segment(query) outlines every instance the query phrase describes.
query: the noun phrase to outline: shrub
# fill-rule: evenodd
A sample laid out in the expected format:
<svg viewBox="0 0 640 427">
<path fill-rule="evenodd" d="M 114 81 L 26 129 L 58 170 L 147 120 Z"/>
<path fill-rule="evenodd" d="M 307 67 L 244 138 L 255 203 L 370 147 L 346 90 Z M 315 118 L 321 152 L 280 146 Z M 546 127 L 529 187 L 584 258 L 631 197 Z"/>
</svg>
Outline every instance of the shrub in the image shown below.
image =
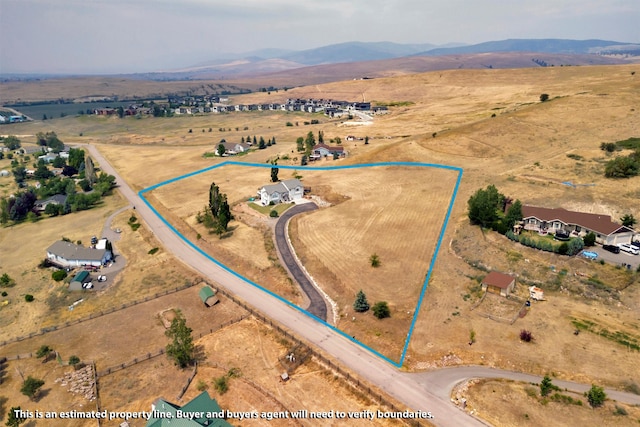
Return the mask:
<svg viewBox="0 0 640 427">
<path fill-rule="evenodd" d="M 524 329 L 520 331 L 520 339 L 525 342 L 530 342 L 534 340 L 532 333 L 529 331 Z"/>
<path fill-rule="evenodd" d="M 374 253 L 374 254 L 371 255 L 369 260 L 372 267 L 376 268 L 380 266 L 380 262 L 381 263 L 378 255 Z"/>
<path fill-rule="evenodd" d="M 69 362 L 68 360 L 69 365 L 74 366 L 79 364 L 80 363 L 80 359 L 78 356 L 74 355 L 72 355 L 71 357 L 70 355 Z"/>
<path fill-rule="evenodd" d="M 25 296 L 25 300 L 26 302 L 30 302 L 34 301 L 34 299 L 33 295 L 29 294 L 26 294 Z"/>
<path fill-rule="evenodd" d="M 390 310 L 387 303 L 388 302 L 382 301 L 381 302 L 377 302 L 373 307 L 373 313 L 376 318 L 381 319 L 390 317 Z"/>
<path fill-rule="evenodd" d="M 615 410 L 613 413 L 614 415 L 623 416 L 627 416 L 628 414 L 628 413 L 624 407 L 621 407 L 617 405 L 615 405 Z"/>
<path fill-rule="evenodd" d="M 67 272 L 64 270 L 57 270 L 53 272 L 52 275 L 53 280 L 57 281 L 61 281 L 65 279 L 67 276 Z"/>
<path fill-rule="evenodd" d="M 215 388 L 221 395 L 226 393 L 227 392 L 229 387 L 228 382 L 228 377 L 225 375 L 221 376 L 221 377 L 214 379 L 214 386 Z"/>
<path fill-rule="evenodd" d="M 603 388 L 592 384 L 591 389 L 587 392 L 585 394 L 590 405 L 595 408 L 596 407 L 602 406 L 606 398 L 606 394 Z"/>
<path fill-rule="evenodd" d="M 277 218 L 279 216 L 277 211 L 275 210 L 271 210 L 269 214 L 270 217 L 273 218 Z"/>
<path fill-rule="evenodd" d="M 159 248 L 157 247 L 155 247 L 148 251 L 149 256 L 150 255 L 153 255 L 159 251 Z"/>
<path fill-rule="evenodd" d="M 5 297 L 9 294 L 5 291 L 4 291 L 1 293 L 2 297 Z"/>
<path fill-rule="evenodd" d="M 584 236 L 583 240 L 584 246 L 589 247 L 594 246 L 595 244 L 596 239 L 596 235 L 592 232 L 589 232 L 588 234 Z"/>
<path fill-rule="evenodd" d="M 547 102 L 545 101 L 549 100 L 549 95 L 545 93 L 544 93 L 540 95 L 540 101 L 543 102 Z"/>
<path fill-rule="evenodd" d="M 207 383 L 204 380 L 200 379 L 197 384 L 196 386 L 197 390 L 202 392 L 203 391 L 209 388 L 208 387 Z"/>
<path fill-rule="evenodd" d="M 42 345 L 36 352 L 36 356 L 37 358 L 41 358 L 47 355 L 54 350 L 47 345 Z"/>
</svg>

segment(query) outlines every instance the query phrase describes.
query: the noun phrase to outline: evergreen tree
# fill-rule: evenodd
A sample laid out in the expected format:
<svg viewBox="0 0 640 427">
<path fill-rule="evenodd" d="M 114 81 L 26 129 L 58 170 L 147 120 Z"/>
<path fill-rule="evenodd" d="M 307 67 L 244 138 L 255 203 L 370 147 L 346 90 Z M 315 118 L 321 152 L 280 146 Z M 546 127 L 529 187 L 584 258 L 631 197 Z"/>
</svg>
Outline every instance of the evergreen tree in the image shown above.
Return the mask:
<svg viewBox="0 0 640 427">
<path fill-rule="evenodd" d="M 545 396 L 549 395 L 554 388 L 551 378 L 547 375 L 546 374 L 540 384 L 540 388 L 541 396 Z"/>
<path fill-rule="evenodd" d="M 322 130 L 319 130 L 318 133 L 318 143 L 323 143 L 324 141 L 324 135 Z"/>
<path fill-rule="evenodd" d="M 274 161 L 274 166 L 272 166 L 271 171 L 271 179 L 274 183 L 279 181 L 278 177 L 279 169 L 280 168 L 275 167 L 276 163 Z"/>
<path fill-rule="evenodd" d="M 219 188 L 213 181 L 210 187 L 209 202 L 209 208 L 213 216 L 217 218 L 218 214 L 220 205 L 220 197 Z"/>
<path fill-rule="evenodd" d="M 314 133 L 310 131 L 307 135 L 304 142 L 305 144 L 305 152 L 307 155 L 310 154 L 315 144 L 315 138 L 313 134 Z"/>
<path fill-rule="evenodd" d="M 19 427 L 19 425 L 25 422 L 27 418 L 21 418 L 16 415 L 17 412 L 21 410 L 20 406 L 16 407 L 12 407 L 9 412 L 7 418 L 6 426 L 9 427 Z"/>
<path fill-rule="evenodd" d="M 296 141 L 297 151 L 300 152 L 304 151 L 304 138 L 302 137 L 298 137 Z"/>
<path fill-rule="evenodd" d="M 95 183 L 97 179 L 93 162 L 90 156 L 87 156 L 85 160 L 85 178 L 89 183 L 92 187 L 94 183 Z"/>
<path fill-rule="evenodd" d="M 228 203 L 226 194 L 222 194 L 220 197 L 220 206 L 217 218 L 216 234 L 220 235 L 227 231 L 229 222 L 233 218 L 230 211 L 230 207 Z"/>
<path fill-rule="evenodd" d="M 272 137 L 271 143 L 272 145 L 276 145 L 276 138 L 274 137 Z"/>
<path fill-rule="evenodd" d="M 368 302 L 366 296 L 362 290 L 360 290 L 357 294 L 356 299 L 353 305 L 354 310 L 357 312 L 366 312 L 370 307 Z"/>
</svg>

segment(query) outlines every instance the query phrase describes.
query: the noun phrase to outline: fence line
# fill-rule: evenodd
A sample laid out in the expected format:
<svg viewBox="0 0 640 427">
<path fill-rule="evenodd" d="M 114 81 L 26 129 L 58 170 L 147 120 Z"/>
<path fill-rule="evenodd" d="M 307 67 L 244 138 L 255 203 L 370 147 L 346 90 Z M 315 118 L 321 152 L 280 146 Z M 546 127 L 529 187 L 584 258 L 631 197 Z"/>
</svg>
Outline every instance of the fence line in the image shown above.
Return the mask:
<svg viewBox="0 0 640 427">
<path fill-rule="evenodd" d="M 97 373 L 98 377 L 102 377 L 126 368 L 159 356 L 165 354 L 166 350 L 162 348 L 152 353 L 150 352 L 123 363 L 109 367 L 108 368 Z M 207 332 L 199 332 L 199 338 L 231 325 L 239 322 L 246 318 L 247 318 L 246 314 L 239 317 L 220 324 L 218 328 L 212 328 Z"/>
<path fill-rule="evenodd" d="M 197 362 L 195 362 L 194 367 L 194 369 L 192 373 L 187 380 L 186 384 L 185 385 L 180 393 L 177 398 L 178 401 L 182 401 L 181 400 L 192 381 L 197 373 Z"/>
<path fill-rule="evenodd" d="M 193 287 L 197 283 L 202 283 L 202 281 L 193 281 L 182 286 L 156 293 L 152 296 L 147 296 L 143 298 L 126 303 L 124 303 L 117 307 L 113 307 L 96 313 L 92 313 L 82 318 L 66 322 L 62 324 L 43 328 L 38 331 L 32 332 L 27 335 L 15 337 L 11 339 L 0 342 L 0 347 L 1 347 L 14 342 L 18 342 L 58 330 L 90 320 L 94 319 L 149 301 Z"/>
<path fill-rule="evenodd" d="M 336 372 L 341 376 L 346 379 L 346 384 L 355 390 L 362 393 L 365 392 L 380 404 L 386 406 L 396 413 L 405 410 L 398 407 L 369 386 L 362 383 L 358 378 L 353 376 L 312 348 L 284 329 L 279 325 L 274 323 L 252 307 L 227 292 L 223 289 L 216 289 L 218 291 L 238 305 L 245 309 L 261 322 L 275 329 L 296 345 L 307 347 L 313 357 L 321 361 L 323 365 L 328 366 L 330 370 Z M 423 426 L 420 422 L 413 419 L 411 425 L 418 427 Z M 405 424 L 409 423 L 408 419 Z"/>
</svg>

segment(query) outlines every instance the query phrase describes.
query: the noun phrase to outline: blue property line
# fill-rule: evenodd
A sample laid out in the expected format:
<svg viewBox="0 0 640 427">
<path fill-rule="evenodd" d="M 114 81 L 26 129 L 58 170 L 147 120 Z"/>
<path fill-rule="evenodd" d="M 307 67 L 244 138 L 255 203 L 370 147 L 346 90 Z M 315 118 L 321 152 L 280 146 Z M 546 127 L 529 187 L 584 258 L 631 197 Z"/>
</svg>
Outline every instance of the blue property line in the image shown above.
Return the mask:
<svg viewBox="0 0 640 427">
<path fill-rule="evenodd" d="M 143 201 L 160 220 L 172 231 L 189 246 L 227 272 L 262 291 L 276 298 L 289 306 L 326 326 L 356 344 L 398 368 L 403 365 L 410 340 L 414 330 L 417 319 L 431 275 L 457 195 L 463 172 L 463 168 L 445 165 L 427 163 L 405 162 L 388 162 L 319 167 L 303 167 L 231 161 L 226 161 L 215 165 L 182 175 L 156 184 L 139 191 L 138 194 Z M 365 344 L 356 340 L 348 334 L 280 296 L 268 289 L 252 281 L 226 266 L 205 252 L 189 240 L 162 216 L 149 202 L 143 194 L 160 187 L 222 167 L 223 166 L 237 166 L 271 168 L 275 166 L 282 169 L 307 170 L 314 170 L 318 171 L 390 166 L 429 167 L 457 171 L 458 175 L 454 189 L 433 255 L 427 273 L 404 345 L 400 360 L 396 362 Z"/>
</svg>

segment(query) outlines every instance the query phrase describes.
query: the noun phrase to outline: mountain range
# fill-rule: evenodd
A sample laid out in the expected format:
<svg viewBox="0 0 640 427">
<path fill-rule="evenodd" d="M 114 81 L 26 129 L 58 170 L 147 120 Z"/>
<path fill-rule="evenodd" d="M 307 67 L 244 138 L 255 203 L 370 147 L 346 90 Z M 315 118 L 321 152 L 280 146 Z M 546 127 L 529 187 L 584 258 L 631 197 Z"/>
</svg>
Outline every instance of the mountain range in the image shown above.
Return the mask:
<svg viewBox="0 0 640 427">
<path fill-rule="evenodd" d="M 505 53 L 520 54 L 525 52 L 540 54 L 562 55 L 562 59 L 552 57 L 542 58 L 538 66 L 548 63 L 555 63 L 567 65 L 583 65 L 591 63 L 612 63 L 625 62 L 625 58 L 640 59 L 640 44 L 603 40 L 533 39 L 509 39 L 470 45 L 452 44 L 444 46 L 437 46 L 430 44 L 403 44 L 387 42 L 348 42 L 299 51 L 276 49 L 263 49 L 244 54 L 231 55 L 179 69 L 138 75 L 137 78 L 165 79 L 229 79 L 281 72 L 315 66 L 325 66 L 334 64 L 355 63 L 417 57 L 445 57 L 444 61 L 432 61 L 432 63 L 450 63 L 451 56 Z M 511 65 L 502 54 L 499 68 L 522 67 L 521 55 Z M 608 57 L 610 61 L 595 60 L 592 56 Z M 573 62 L 570 55 L 576 55 Z M 537 66 L 534 62 L 527 66 Z M 492 68 L 481 64 L 477 66 Z M 434 69 L 443 69 L 440 65 Z"/>
</svg>

